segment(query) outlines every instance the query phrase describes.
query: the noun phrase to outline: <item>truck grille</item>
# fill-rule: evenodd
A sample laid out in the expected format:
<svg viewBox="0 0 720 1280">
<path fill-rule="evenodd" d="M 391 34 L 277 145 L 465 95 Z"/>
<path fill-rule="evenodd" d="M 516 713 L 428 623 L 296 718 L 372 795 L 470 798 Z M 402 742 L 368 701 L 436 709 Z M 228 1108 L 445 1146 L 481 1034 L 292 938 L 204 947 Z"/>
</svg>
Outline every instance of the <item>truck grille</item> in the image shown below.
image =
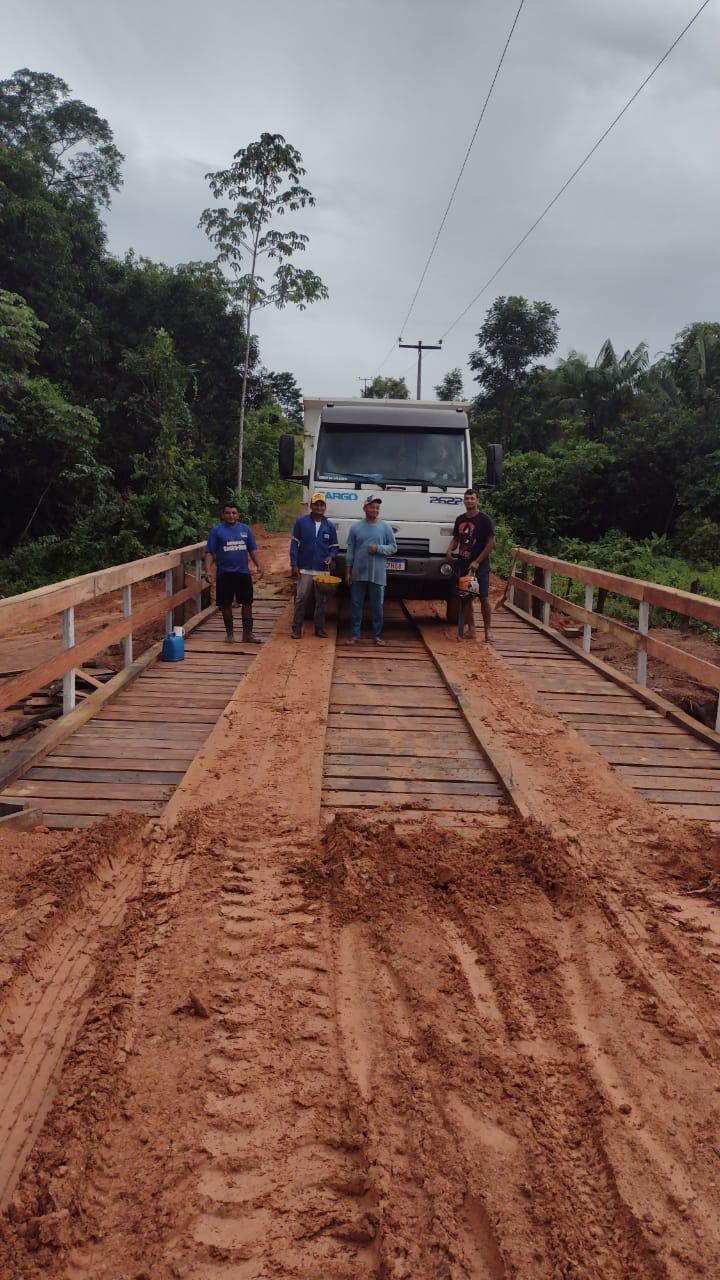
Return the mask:
<svg viewBox="0 0 720 1280">
<path fill-rule="evenodd" d="M 429 555 L 429 539 L 417 538 L 396 538 L 398 554 L 421 556 L 425 556 Z"/>
</svg>

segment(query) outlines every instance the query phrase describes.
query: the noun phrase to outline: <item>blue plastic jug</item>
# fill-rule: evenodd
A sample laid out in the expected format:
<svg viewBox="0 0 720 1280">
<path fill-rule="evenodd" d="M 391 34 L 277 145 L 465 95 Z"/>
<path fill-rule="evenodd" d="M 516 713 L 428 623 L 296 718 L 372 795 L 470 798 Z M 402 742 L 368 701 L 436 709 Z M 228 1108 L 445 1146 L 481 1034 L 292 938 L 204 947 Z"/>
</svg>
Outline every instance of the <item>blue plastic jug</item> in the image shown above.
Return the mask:
<svg viewBox="0 0 720 1280">
<path fill-rule="evenodd" d="M 168 662 L 176 662 L 184 660 L 184 637 L 173 633 L 166 636 L 163 642 L 161 657 L 162 660 Z"/>
</svg>

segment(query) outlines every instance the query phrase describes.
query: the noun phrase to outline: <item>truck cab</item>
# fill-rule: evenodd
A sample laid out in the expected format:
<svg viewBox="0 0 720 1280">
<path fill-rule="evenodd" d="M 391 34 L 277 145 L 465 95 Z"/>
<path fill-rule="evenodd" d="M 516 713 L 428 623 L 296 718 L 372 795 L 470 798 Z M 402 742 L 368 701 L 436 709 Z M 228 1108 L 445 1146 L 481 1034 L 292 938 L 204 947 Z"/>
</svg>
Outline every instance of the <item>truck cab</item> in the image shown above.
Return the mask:
<svg viewBox="0 0 720 1280">
<path fill-rule="evenodd" d="M 388 594 L 408 598 L 450 599 L 452 571 L 445 558 L 456 516 L 464 511 L 463 494 L 473 483 L 467 403 L 358 399 L 309 399 L 304 400 L 303 500 L 307 504 L 310 492 L 320 490 L 326 495 L 327 517 L 336 525 L 340 547 L 339 568 L 342 572 L 350 525 L 363 518 L 363 502 L 370 492 L 382 498 L 381 517 L 394 528 L 398 555 L 387 562 Z M 280 473 L 287 478 L 293 465 L 289 444 L 280 445 Z"/>
</svg>

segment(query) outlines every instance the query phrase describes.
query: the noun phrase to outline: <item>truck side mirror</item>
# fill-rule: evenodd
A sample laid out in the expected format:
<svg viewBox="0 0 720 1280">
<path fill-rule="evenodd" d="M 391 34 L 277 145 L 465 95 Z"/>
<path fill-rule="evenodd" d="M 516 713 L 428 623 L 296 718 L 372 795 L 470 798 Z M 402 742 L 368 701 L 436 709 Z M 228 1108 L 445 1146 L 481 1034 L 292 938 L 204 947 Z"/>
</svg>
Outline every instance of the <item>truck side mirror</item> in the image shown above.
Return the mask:
<svg viewBox="0 0 720 1280">
<path fill-rule="evenodd" d="M 486 477 L 488 486 L 492 488 L 498 487 L 502 479 L 503 467 L 503 450 L 502 445 L 496 443 L 487 445 L 486 452 Z"/>
<path fill-rule="evenodd" d="M 291 434 L 283 434 L 280 438 L 278 444 L 278 465 L 280 478 L 284 480 L 291 479 L 294 474 L 295 450 L 295 437 Z"/>
</svg>

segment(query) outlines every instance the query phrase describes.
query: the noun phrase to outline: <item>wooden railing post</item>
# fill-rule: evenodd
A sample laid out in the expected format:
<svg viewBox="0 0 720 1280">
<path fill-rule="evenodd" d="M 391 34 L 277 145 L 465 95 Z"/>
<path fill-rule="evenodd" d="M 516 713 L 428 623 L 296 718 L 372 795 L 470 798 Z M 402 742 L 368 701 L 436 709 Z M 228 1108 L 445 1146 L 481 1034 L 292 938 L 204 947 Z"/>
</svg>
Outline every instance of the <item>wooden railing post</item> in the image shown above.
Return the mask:
<svg viewBox="0 0 720 1280">
<path fill-rule="evenodd" d="M 172 571 L 172 595 L 182 591 L 185 585 L 185 564 L 178 564 Z M 176 607 L 173 611 L 173 626 L 183 626 L 188 618 L 187 610 L 188 602 L 186 601 Z"/>
<path fill-rule="evenodd" d="M 202 581 L 202 559 L 200 556 L 196 556 L 194 562 L 196 579 L 199 585 L 198 593 L 194 598 L 196 614 L 200 612 L 202 608 L 202 591 L 200 585 Z"/>
<path fill-rule="evenodd" d="M 165 594 L 169 599 L 173 594 L 173 569 L 170 568 L 165 571 Z M 165 635 L 172 633 L 173 623 L 173 614 L 172 609 L 165 613 Z"/>
<path fill-rule="evenodd" d="M 590 653 L 591 649 L 592 629 L 591 623 L 587 622 L 583 624 L 583 630 L 582 647 L 584 652 Z M 589 612 L 593 612 L 594 594 L 594 589 L 592 584 L 586 584 L 585 588 L 584 607 Z"/>
<path fill-rule="evenodd" d="M 552 571 L 546 568 L 543 572 L 543 589 L 549 593 L 552 591 Z M 551 606 L 549 601 L 542 604 L 542 621 L 544 625 L 549 626 L 551 613 Z"/>
<path fill-rule="evenodd" d="M 74 667 L 64 673 L 63 678 L 63 715 L 67 714 L 75 708 L 76 700 L 75 670 Z M 70 607 L 62 611 L 62 646 L 65 651 L 75 646 L 75 626 L 74 607 Z"/>
<path fill-rule="evenodd" d="M 132 617 L 132 586 L 129 584 L 122 588 L 122 617 L 128 619 Z M 129 667 L 133 661 L 133 635 L 130 631 L 122 640 L 123 656 L 123 663 L 124 667 Z"/>
<path fill-rule="evenodd" d="M 638 630 L 640 635 L 648 636 L 649 631 L 649 626 L 650 606 L 648 602 L 642 601 L 639 603 L 638 616 Z M 638 648 L 637 657 L 636 679 L 638 684 L 647 685 L 647 650 Z"/>
</svg>

